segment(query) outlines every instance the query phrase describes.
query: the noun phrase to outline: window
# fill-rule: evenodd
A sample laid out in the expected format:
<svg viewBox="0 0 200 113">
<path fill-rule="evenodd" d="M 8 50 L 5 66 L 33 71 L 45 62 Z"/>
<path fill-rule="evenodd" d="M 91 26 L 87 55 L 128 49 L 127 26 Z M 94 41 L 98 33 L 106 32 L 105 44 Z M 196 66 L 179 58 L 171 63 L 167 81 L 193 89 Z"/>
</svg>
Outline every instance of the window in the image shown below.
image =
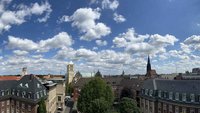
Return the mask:
<svg viewBox="0 0 200 113">
<path fill-rule="evenodd" d="M 27 82 L 25 85 L 26 88 L 29 88 L 29 86 Z"/>
<path fill-rule="evenodd" d="M 19 89 L 17 92 L 17 96 L 19 96 Z"/>
<path fill-rule="evenodd" d="M 43 97 L 43 92 L 41 90 L 40 93 L 41 97 Z"/>
<path fill-rule="evenodd" d="M 31 111 L 31 107 L 32 106 L 28 105 L 28 111 Z"/>
<path fill-rule="evenodd" d="M 190 94 L 191 103 L 192 102 L 196 101 L 195 100 L 195 95 L 194 94 Z"/>
<path fill-rule="evenodd" d="M 158 93 L 158 97 L 162 98 L 161 97 L 161 91 L 159 89 Z"/>
<path fill-rule="evenodd" d="M 44 95 L 46 95 L 46 90 L 42 90 L 44 91 Z"/>
<path fill-rule="evenodd" d="M 186 93 L 183 93 L 182 96 L 182 101 L 186 101 Z"/>
<path fill-rule="evenodd" d="M 179 93 L 176 93 L 175 96 L 175 100 L 179 100 Z"/>
<path fill-rule="evenodd" d="M 186 113 L 187 109 L 186 111 L 186 108 L 182 108 L 182 113 Z"/>
<path fill-rule="evenodd" d="M 172 100 L 173 98 L 173 92 L 169 92 L 169 99 Z"/>
<path fill-rule="evenodd" d="M 39 83 L 37 83 L 37 88 L 40 88 L 41 87 Z"/>
<path fill-rule="evenodd" d="M 167 92 L 166 91 L 162 93 L 164 93 L 164 98 L 167 98 Z"/>
<path fill-rule="evenodd" d="M 28 97 L 30 100 L 31 96 L 31 92 L 28 93 Z"/>
<path fill-rule="evenodd" d="M 21 109 L 25 109 L 25 104 L 23 102 L 21 107 L 23 108 Z"/>
<path fill-rule="evenodd" d="M 158 103 L 158 113 L 161 113 L 161 103 Z"/>
<path fill-rule="evenodd" d="M 16 101 L 16 108 L 19 109 L 19 101 Z"/>
<path fill-rule="evenodd" d="M 24 90 L 22 93 L 22 97 L 24 98 L 26 94 L 26 92 Z"/>
<path fill-rule="evenodd" d="M 15 90 L 12 90 L 12 95 L 15 95 Z"/>
<path fill-rule="evenodd" d="M 179 113 L 179 107 L 177 105 L 175 108 L 175 113 Z"/>
<path fill-rule="evenodd" d="M 5 95 L 4 90 L 1 91 L 1 92 L 2 97 L 3 96 Z"/>
<path fill-rule="evenodd" d="M 4 105 L 4 101 L 1 102 L 3 108 Z"/>
<path fill-rule="evenodd" d="M 39 99 L 39 92 L 37 92 L 37 99 Z"/>
<path fill-rule="evenodd" d="M 58 96 L 58 101 L 61 101 L 61 96 Z"/>
<path fill-rule="evenodd" d="M 149 95 L 152 96 L 153 94 L 153 90 L 150 90 Z"/>
<path fill-rule="evenodd" d="M 7 113 L 10 113 L 8 106 L 7 108 Z"/>
<path fill-rule="evenodd" d="M 169 113 L 172 113 L 173 112 L 172 105 L 169 105 Z"/>
<path fill-rule="evenodd" d="M 9 99 L 8 101 L 7 99 L 7 105 L 11 104 L 10 103 Z"/>
<path fill-rule="evenodd" d="M 145 89 L 145 95 L 148 95 L 148 89 Z"/>
<path fill-rule="evenodd" d="M 190 113 L 195 113 L 195 109 L 191 108 L 190 109 Z"/>
</svg>

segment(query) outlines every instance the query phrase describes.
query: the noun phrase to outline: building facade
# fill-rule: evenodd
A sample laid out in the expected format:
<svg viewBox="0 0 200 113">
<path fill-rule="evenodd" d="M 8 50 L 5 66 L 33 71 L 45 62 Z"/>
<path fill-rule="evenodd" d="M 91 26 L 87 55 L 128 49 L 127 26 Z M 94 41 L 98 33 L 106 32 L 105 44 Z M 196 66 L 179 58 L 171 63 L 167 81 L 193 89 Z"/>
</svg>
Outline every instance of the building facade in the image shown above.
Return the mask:
<svg viewBox="0 0 200 113">
<path fill-rule="evenodd" d="M 33 76 L 35 75 L 24 75 L 20 80 L 16 81 L 17 80 L 0 81 L 0 113 L 37 113 L 38 103 L 41 99 L 42 98 L 46 98 L 47 96 L 46 88 Z"/>
<path fill-rule="evenodd" d="M 71 63 L 67 65 L 67 71 L 66 80 L 67 84 L 71 83 L 74 77 L 74 65 L 75 64 Z"/>
<path fill-rule="evenodd" d="M 142 113 L 200 113 L 200 86 L 199 88 L 200 81 L 196 80 L 172 80 L 154 79 L 150 79 L 145 81 L 142 87 L 140 98 L 140 104 Z"/>
</svg>

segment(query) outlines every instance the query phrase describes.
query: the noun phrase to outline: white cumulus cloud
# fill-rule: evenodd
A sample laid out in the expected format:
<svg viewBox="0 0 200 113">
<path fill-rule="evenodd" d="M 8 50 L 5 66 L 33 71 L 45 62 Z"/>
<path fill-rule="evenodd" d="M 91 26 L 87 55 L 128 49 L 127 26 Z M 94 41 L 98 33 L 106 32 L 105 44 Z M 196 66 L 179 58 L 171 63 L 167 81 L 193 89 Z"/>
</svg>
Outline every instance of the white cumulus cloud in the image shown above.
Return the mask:
<svg viewBox="0 0 200 113">
<path fill-rule="evenodd" d="M 126 18 L 122 15 L 115 13 L 113 15 L 114 22 L 115 20 L 117 23 L 121 23 L 126 21 Z"/>
<path fill-rule="evenodd" d="M 104 36 L 106 36 L 111 33 L 111 29 L 103 23 L 99 22 L 95 22 L 100 18 L 100 14 L 101 15 L 98 8 L 97 9 L 85 8 L 79 8 L 81 9 L 77 9 L 72 16 L 63 16 L 64 19 L 61 21 L 67 20 L 72 22 L 72 27 L 74 27 L 78 28 L 78 29 L 82 35 L 80 38 L 82 40 L 90 41 L 95 39 L 99 39 Z"/>
</svg>

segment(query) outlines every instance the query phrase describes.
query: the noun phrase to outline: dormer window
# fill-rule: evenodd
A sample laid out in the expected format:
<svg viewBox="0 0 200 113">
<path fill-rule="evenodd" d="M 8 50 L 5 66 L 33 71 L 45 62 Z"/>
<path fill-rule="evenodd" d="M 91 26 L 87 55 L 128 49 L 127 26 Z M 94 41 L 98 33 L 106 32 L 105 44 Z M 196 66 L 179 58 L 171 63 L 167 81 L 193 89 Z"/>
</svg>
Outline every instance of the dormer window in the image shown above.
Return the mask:
<svg viewBox="0 0 200 113">
<path fill-rule="evenodd" d="M 22 97 L 25 98 L 26 92 L 24 90 L 22 93 Z"/>
<path fill-rule="evenodd" d="M 21 88 L 23 86 L 21 82 L 20 85 Z"/>
<path fill-rule="evenodd" d="M 194 94 L 190 94 L 191 103 L 192 102 L 196 101 L 195 100 L 195 95 Z"/>
<path fill-rule="evenodd" d="M 175 100 L 179 100 L 179 93 L 176 93 L 175 96 Z"/>
<path fill-rule="evenodd" d="M 15 95 L 15 90 L 13 88 L 12 93 L 12 95 Z"/>
<path fill-rule="evenodd" d="M 37 88 L 40 88 L 41 87 L 39 83 L 37 83 Z"/>
<path fill-rule="evenodd" d="M 29 88 L 29 86 L 27 82 L 25 85 L 26 88 Z"/>
<path fill-rule="evenodd" d="M 6 95 L 5 94 L 4 90 L 2 90 L 1 93 L 2 96 Z"/>
<path fill-rule="evenodd" d="M 148 95 L 148 89 L 145 89 L 145 95 Z"/>
<path fill-rule="evenodd" d="M 41 97 L 43 97 L 43 94 L 41 90 L 40 93 Z"/>
<path fill-rule="evenodd" d="M 39 99 L 39 92 L 37 92 L 37 99 Z"/>
<path fill-rule="evenodd" d="M 46 90 L 43 90 L 44 94 L 45 96 L 46 94 Z"/>
<path fill-rule="evenodd" d="M 17 92 L 17 96 L 19 96 L 19 89 Z"/>
<path fill-rule="evenodd" d="M 182 96 L 182 101 L 186 101 L 186 93 L 183 93 Z"/>
<path fill-rule="evenodd" d="M 158 93 L 158 97 L 162 98 L 161 97 L 161 91 L 159 89 Z"/>
<path fill-rule="evenodd" d="M 153 94 L 153 90 L 150 90 L 149 95 L 150 96 L 154 95 Z"/>
<path fill-rule="evenodd" d="M 173 98 L 173 92 L 169 92 L 169 99 L 172 100 Z"/>
<path fill-rule="evenodd" d="M 31 96 L 31 92 L 28 93 L 28 97 L 30 100 Z"/>
</svg>

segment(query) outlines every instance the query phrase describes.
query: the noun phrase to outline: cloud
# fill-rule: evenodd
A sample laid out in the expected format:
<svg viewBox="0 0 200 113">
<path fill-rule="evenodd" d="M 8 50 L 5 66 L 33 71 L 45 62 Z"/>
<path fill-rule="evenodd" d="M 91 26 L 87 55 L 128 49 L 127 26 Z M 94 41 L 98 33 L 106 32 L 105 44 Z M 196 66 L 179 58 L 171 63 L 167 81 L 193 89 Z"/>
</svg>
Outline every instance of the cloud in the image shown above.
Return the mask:
<svg viewBox="0 0 200 113">
<path fill-rule="evenodd" d="M 34 51 L 32 50 L 39 52 L 47 52 L 51 49 L 62 48 L 71 46 L 74 42 L 73 41 L 71 37 L 71 36 L 67 35 L 69 34 L 65 32 L 61 32 L 59 33 L 53 37 L 51 38 L 49 38 L 45 40 L 41 40 L 37 43 L 32 41 L 33 40 L 25 39 L 21 38 L 12 36 L 8 36 L 8 43 L 7 47 L 10 49 L 18 49 L 28 51 Z"/>
<path fill-rule="evenodd" d="M 50 14 L 52 10 L 51 7 L 51 5 L 47 2 L 39 4 L 37 3 L 32 4 L 29 6 L 21 4 L 16 7 L 14 11 L 6 9 L 9 5 L 11 1 L 11 0 L 6 2 L 6 0 L 4 0 L 0 2 L 0 20 L 0 32 L 4 31 L 8 31 L 13 25 L 20 25 L 28 20 L 27 16 L 28 17 L 29 17 L 33 15 L 42 16 L 40 15 L 45 15 L 45 16 L 38 19 L 39 22 L 46 22 L 49 17 Z"/>
<path fill-rule="evenodd" d="M 71 21 L 72 23 L 72 27 L 76 27 L 80 32 L 83 35 L 79 38 L 82 40 L 90 41 L 92 40 L 99 39 L 104 36 L 106 36 L 111 33 L 111 29 L 103 23 L 99 22 L 95 22 L 100 18 L 100 14 L 101 15 L 98 8 L 97 9 L 85 8 L 80 8 L 75 11 L 73 15 L 68 17 L 67 16 L 63 16 L 66 18 L 67 17 L 67 18 L 67 21 Z"/>
<path fill-rule="evenodd" d="M 118 22 L 116 23 L 121 23 L 126 21 L 126 17 L 125 19 L 123 15 L 120 15 L 116 13 L 114 13 L 113 16 L 114 21 Z"/>
<path fill-rule="evenodd" d="M 200 51 L 200 36 L 198 35 L 194 35 L 192 36 L 191 36 L 185 39 L 183 44 L 182 45 L 183 50 L 187 49 L 186 50 L 186 51 L 190 51 L 188 50 L 189 48 L 195 50 Z"/>
<path fill-rule="evenodd" d="M 30 52 L 18 50 L 14 50 L 13 53 L 18 56 L 23 56 L 28 54 Z"/>
<path fill-rule="evenodd" d="M 63 15 L 58 21 L 58 23 L 69 22 L 70 20 L 69 16 L 65 15 Z"/>
<path fill-rule="evenodd" d="M 145 35 L 141 35 L 137 34 L 133 28 L 129 28 L 127 31 L 127 32 L 120 34 L 116 37 L 113 40 L 114 45 L 119 48 L 124 48 L 124 50 L 130 53 L 135 54 L 145 55 L 150 54 L 155 54 L 162 53 L 166 51 L 166 47 L 171 45 L 175 45 L 173 44 L 179 40 L 174 36 L 167 34 L 164 36 L 158 34 L 150 35 L 149 34 Z"/>
<path fill-rule="evenodd" d="M 105 41 L 100 40 L 96 40 L 96 44 L 99 46 L 106 46 L 107 45 L 107 41 L 103 40 Z"/>
<path fill-rule="evenodd" d="M 103 0 L 102 3 L 102 9 L 109 9 L 114 10 L 118 8 L 119 4 L 120 3 L 116 0 Z"/>
</svg>

